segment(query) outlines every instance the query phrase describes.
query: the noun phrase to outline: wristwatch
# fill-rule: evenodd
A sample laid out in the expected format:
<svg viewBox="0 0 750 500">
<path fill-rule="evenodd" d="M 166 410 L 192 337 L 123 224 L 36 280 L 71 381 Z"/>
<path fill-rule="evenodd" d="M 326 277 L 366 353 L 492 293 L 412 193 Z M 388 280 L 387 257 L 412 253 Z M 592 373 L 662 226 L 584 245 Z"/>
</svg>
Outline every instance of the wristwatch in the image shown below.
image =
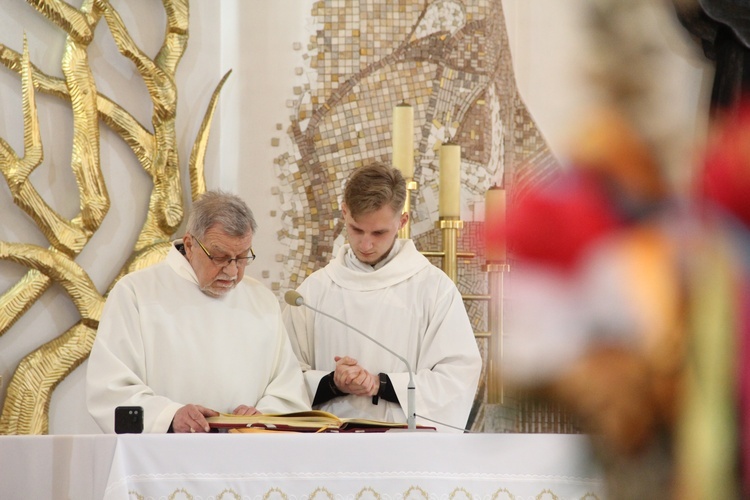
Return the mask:
<svg viewBox="0 0 750 500">
<path fill-rule="evenodd" d="M 379 386 L 378 391 L 376 395 L 372 397 L 372 404 L 377 405 L 381 396 L 382 396 L 385 389 L 388 383 L 389 379 L 386 374 L 382 372 L 378 374 L 379 382 Z"/>
</svg>

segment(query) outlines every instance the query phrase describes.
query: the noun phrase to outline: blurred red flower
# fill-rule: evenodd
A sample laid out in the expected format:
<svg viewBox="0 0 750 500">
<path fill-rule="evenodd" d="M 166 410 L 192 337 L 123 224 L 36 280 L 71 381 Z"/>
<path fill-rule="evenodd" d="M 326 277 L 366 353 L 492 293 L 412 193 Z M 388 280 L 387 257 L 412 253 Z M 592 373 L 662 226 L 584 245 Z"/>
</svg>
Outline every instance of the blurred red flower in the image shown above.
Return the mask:
<svg viewBox="0 0 750 500">
<path fill-rule="evenodd" d="M 750 226 L 750 99 L 745 99 L 739 106 L 721 120 L 716 129 L 716 134 L 708 144 L 702 172 L 698 175 L 697 190 L 699 198 L 713 202 L 735 216 L 747 226 Z"/>
<path fill-rule="evenodd" d="M 505 228 L 489 228 L 488 237 L 506 241 L 509 249 L 516 258 L 569 270 L 573 269 L 589 245 L 603 235 L 617 229 L 621 224 L 612 206 L 608 201 L 602 188 L 592 175 L 576 173 L 564 175 L 550 185 L 531 189 L 513 206 L 509 209 Z"/>
</svg>

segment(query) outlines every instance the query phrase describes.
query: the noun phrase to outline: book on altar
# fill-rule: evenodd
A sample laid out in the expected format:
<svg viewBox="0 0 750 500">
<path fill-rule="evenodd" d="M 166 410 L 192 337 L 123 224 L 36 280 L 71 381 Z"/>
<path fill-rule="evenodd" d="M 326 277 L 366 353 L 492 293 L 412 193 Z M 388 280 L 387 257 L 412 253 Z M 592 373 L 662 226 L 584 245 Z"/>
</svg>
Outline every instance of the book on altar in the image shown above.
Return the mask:
<svg viewBox="0 0 750 500">
<path fill-rule="evenodd" d="M 396 429 L 408 429 L 408 424 L 357 418 L 341 418 L 331 413 L 319 410 L 306 411 L 280 414 L 266 414 L 244 415 L 222 414 L 218 416 L 206 418 L 210 427 L 240 431 L 264 431 L 311 432 L 383 432 Z M 418 429 L 427 430 L 436 430 L 432 427 L 417 426 Z"/>
</svg>

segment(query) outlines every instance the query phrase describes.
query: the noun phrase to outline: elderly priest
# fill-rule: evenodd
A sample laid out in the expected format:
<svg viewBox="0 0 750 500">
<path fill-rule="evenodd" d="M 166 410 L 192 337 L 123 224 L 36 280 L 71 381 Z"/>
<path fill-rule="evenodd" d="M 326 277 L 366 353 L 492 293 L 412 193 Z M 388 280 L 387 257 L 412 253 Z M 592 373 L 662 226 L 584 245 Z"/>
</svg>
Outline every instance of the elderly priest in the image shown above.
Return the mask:
<svg viewBox="0 0 750 500">
<path fill-rule="evenodd" d="M 114 409 L 119 406 L 142 406 L 145 432 L 208 432 L 209 428 L 206 418 L 222 412 L 242 415 L 260 413 L 282 413 L 311 409 L 301 371 L 285 331 L 277 298 L 258 281 L 244 275 L 245 268 L 255 257 L 251 246 L 256 226 L 252 212 L 238 196 L 220 192 L 206 192 L 194 205 L 184 238 L 175 242 L 164 261 L 123 277 L 112 290 L 107 300 L 89 361 L 86 378 L 88 410 L 105 432 L 114 432 Z"/>
</svg>

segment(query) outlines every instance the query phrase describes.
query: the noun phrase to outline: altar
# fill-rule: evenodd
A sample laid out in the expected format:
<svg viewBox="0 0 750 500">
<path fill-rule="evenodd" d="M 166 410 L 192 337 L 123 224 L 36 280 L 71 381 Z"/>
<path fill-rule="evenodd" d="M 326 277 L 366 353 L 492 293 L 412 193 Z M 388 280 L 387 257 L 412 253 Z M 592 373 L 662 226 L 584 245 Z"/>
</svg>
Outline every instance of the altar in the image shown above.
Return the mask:
<svg viewBox="0 0 750 500">
<path fill-rule="evenodd" d="M 588 464 L 587 437 L 579 435 L 541 434 L 456 434 L 390 432 L 374 434 L 224 434 L 0 436 L 0 497 L 11 499 L 29 498 L 114 499 L 237 499 L 241 498 L 278 499 L 308 498 L 331 499 L 431 498 L 440 499 L 603 499 L 603 484 L 600 474 Z"/>
</svg>

